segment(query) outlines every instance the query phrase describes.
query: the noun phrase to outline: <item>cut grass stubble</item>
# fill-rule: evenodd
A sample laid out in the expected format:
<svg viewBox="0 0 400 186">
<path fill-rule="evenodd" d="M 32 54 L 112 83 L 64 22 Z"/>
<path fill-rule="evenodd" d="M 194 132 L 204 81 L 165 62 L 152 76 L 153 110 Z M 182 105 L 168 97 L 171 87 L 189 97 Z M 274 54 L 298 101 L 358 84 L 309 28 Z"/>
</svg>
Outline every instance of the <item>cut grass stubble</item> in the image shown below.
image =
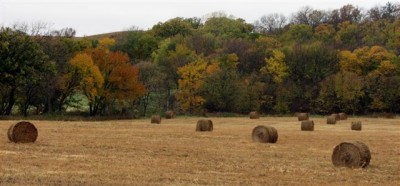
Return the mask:
<svg viewBox="0 0 400 186">
<path fill-rule="evenodd" d="M 96 122 L 63 122 L 33 121 L 41 134 L 34 144 L 19 144 L 9 143 L 6 135 L 8 127 L 16 121 L 0 121 L 0 131 L 3 131 L 4 137 L 0 139 L 0 181 L 1 185 L 54 185 L 58 184 L 75 185 L 184 185 L 293 185 L 351 185 L 355 184 L 366 185 L 394 185 L 400 181 L 400 145 L 398 141 L 400 134 L 399 119 L 386 119 L 356 118 L 363 122 L 363 131 L 354 132 L 348 127 L 354 119 L 350 118 L 342 125 L 326 125 L 326 118 L 313 119 L 318 130 L 311 132 L 303 132 L 299 130 L 299 123 L 295 117 L 286 117 L 278 118 L 264 117 L 257 120 L 249 120 L 247 116 L 242 118 L 211 118 L 214 124 L 213 132 L 195 132 L 196 122 L 201 118 L 180 118 L 172 120 L 163 120 L 163 125 L 151 125 L 147 119 L 139 120 Z M 370 147 L 372 159 L 369 166 L 365 169 L 336 168 L 332 165 L 331 156 L 335 145 L 347 140 L 362 141 Z M 279 133 L 279 140 L 275 143 L 253 143 L 250 132 L 258 125 L 267 125 L 276 128 Z"/>
</svg>

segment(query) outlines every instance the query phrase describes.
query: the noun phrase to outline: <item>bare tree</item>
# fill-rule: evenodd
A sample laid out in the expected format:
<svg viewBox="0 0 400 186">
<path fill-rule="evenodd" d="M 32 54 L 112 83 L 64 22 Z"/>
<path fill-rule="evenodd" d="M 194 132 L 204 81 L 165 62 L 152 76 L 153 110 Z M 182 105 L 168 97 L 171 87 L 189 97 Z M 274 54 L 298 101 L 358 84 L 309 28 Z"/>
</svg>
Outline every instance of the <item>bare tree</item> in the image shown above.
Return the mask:
<svg viewBox="0 0 400 186">
<path fill-rule="evenodd" d="M 313 11 L 314 11 L 311 7 L 307 6 L 302 8 L 301 8 L 298 12 L 292 15 L 291 19 L 291 23 L 298 24 L 304 24 L 311 25 L 311 21 L 310 16 Z"/>
<path fill-rule="evenodd" d="M 327 13 L 323 11 L 317 10 L 313 10 L 309 15 L 309 21 L 311 26 L 316 27 L 321 24 L 326 22 L 327 20 Z"/>
<path fill-rule="evenodd" d="M 262 16 L 260 19 L 255 22 L 255 28 L 257 32 L 264 33 L 275 33 L 284 27 L 287 23 L 287 19 L 283 14 L 279 14 L 275 13 L 274 14 L 270 14 Z"/>
<path fill-rule="evenodd" d="M 34 37 L 43 36 L 47 36 L 50 34 L 51 26 L 51 25 L 52 24 L 41 21 L 37 21 L 30 24 L 25 22 L 14 22 L 10 27 L 14 30 L 20 31 L 25 33 L 31 36 L 36 36 Z"/>
</svg>

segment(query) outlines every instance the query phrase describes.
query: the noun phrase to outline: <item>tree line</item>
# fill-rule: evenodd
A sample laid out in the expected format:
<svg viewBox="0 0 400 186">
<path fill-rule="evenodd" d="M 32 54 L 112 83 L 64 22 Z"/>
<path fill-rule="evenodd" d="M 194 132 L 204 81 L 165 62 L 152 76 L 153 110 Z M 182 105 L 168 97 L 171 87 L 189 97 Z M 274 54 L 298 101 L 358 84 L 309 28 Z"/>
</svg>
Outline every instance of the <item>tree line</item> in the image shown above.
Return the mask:
<svg viewBox="0 0 400 186">
<path fill-rule="evenodd" d="M 321 114 L 335 112 L 342 112 L 364 114 L 375 112 L 386 112 L 399 113 L 400 106 L 400 3 L 389 3 L 366 10 L 350 5 L 346 5 L 338 9 L 327 11 L 304 7 L 290 17 L 279 14 L 264 15 L 252 25 L 243 19 L 217 12 L 210 15 L 203 19 L 178 17 L 157 24 L 148 30 L 132 29 L 125 32 L 109 34 L 105 37 L 75 37 L 75 29 L 48 30 L 46 23 L 18 24 L 0 29 L 0 115 L 23 114 L 61 114 L 73 112 L 84 112 L 92 116 L 99 115 L 116 115 L 143 116 L 171 110 L 181 113 L 200 114 L 204 112 L 222 112 L 245 113 L 255 110 L 265 113 L 282 114 L 297 112 L 309 112 Z"/>
</svg>

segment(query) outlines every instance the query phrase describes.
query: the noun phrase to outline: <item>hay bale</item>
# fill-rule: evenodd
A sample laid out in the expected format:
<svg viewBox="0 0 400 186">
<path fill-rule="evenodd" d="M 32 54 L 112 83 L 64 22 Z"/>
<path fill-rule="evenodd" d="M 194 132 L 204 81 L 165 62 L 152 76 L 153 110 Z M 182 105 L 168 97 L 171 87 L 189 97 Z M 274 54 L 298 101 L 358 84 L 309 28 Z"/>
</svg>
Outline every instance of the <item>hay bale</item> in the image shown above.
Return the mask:
<svg viewBox="0 0 400 186">
<path fill-rule="evenodd" d="M 335 113 L 334 113 L 330 115 L 334 117 L 337 122 L 338 120 L 339 122 L 340 118 L 339 114 Z"/>
<path fill-rule="evenodd" d="M 301 122 L 301 130 L 304 131 L 314 131 L 314 122 L 311 120 L 305 120 Z"/>
<path fill-rule="evenodd" d="M 213 131 L 213 122 L 211 120 L 207 120 L 203 119 L 202 120 L 198 120 L 196 127 L 196 131 Z"/>
<path fill-rule="evenodd" d="M 175 118 L 175 112 L 173 111 L 166 111 L 165 114 L 165 118 L 167 119 L 171 119 Z"/>
<path fill-rule="evenodd" d="M 336 117 L 332 115 L 330 116 L 328 116 L 327 119 L 327 124 L 336 124 Z"/>
<path fill-rule="evenodd" d="M 252 132 L 252 138 L 254 142 L 269 143 L 276 143 L 278 136 L 277 130 L 273 127 L 267 126 L 260 126 L 262 125 L 255 127 Z"/>
<path fill-rule="evenodd" d="M 372 113 L 371 117 L 376 118 L 383 118 L 392 119 L 396 117 L 397 116 L 393 113 L 384 112 L 380 113 L 375 112 L 373 113 Z"/>
<path fill-rule="evenodd" d="M 249 114 L 250 119 L 259 119 L 260 117 L 259 113 L 255 111 L 251 112 Z"/>
<path fill-rule="evenodd" d="M 361 121 L 355 121 L 351 123 L 351 130 L 357 130 L 361 131 L 362 129 L 362 125 Z"/>
<path fill-rule="evenodd" d="M 152 115 L 151 119 L 151 123 L 154 124 L 160 124 L 161 123 L 161 119 L 160 115 Z"/>
<path fill-rule="evenodd" d="M 298 116 L 298 121 L 302 121 L 310 119 L 309 118 L 309 114 L 307 113 L 299 113 Z"/>
<path fill-rule="evenodd" d="M 208 117 L 208 113 L 207 115 L 208 111 L 207 109 L 203 109 L 201 113 L 202 116 L 204 117 Z"/>
<path fill-rule="evenodd" d="M 384 118 L 391 119 L 395 118 L 395 114 L 386 112 L 385 112 L 382 114 Z"/>
<path fill-rule="evenodd" d="M 35 142 L 38 136 L 38 131 L 36 127 L 31 123 L 26 121 L 21 121 L 23 122 L 19 122 L 10 126 L 8 130 L 8 138 L 11 142 L 18 143 L 31 143 Z"/>
<path fill-rule="evenodd" d="M 346 113 L 339 113 L 338 116 L 339 114 L 339 119 L 342 120 L 347 120 L 347 118 L 348 118 Z"/>
<path fill-rule="evenodd" d="M 360 168 L 364 168 L 368 166 L 370 162 L 371 156 L 370 151 L 367 145 L 361 142 L 357 141 L 352 141 L 354 142 L 343 142 L 336 146 L 333 151 L 332 158 L 333 165 L 339 167 Z"/>
</svg>

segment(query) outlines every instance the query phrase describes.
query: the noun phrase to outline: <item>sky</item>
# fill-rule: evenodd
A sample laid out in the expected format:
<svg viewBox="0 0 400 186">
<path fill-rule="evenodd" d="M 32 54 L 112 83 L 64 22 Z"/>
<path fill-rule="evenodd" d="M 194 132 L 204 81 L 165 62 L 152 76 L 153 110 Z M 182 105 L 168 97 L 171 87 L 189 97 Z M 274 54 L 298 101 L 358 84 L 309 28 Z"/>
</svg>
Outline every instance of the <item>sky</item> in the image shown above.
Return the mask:
<svg viewBox="0 0 400 186">
<path fill-rule="evenodd" d="M 323 10 L 330 10 L 337 9 L 345 5 L 350 4 L 367 10 L 378 5 L 385 5 L 389 0 L 0 0 L 0 26 L 7 26 L 17 23 L 26 23 L 31 24 L 37 22 L 43 22 L 47 23 L 54 29 L 59 29 L 67 27 L 74 28 L 77 32 L 77 36 L 85 36 L 124 30 L 134 27 L 146 30 L 159 22 L 164 22 L 172 18 L 179 17 L 189 18 L 190 17 L 203 17 L 208 14 L 215 12 L 224 12 L 229 15 L 244 19 L 249 23 L 253 23 L 262 16 L 272 13 L 281 13 L 288 16 L 306 6 L 316 9 Z"/>
</svg>

